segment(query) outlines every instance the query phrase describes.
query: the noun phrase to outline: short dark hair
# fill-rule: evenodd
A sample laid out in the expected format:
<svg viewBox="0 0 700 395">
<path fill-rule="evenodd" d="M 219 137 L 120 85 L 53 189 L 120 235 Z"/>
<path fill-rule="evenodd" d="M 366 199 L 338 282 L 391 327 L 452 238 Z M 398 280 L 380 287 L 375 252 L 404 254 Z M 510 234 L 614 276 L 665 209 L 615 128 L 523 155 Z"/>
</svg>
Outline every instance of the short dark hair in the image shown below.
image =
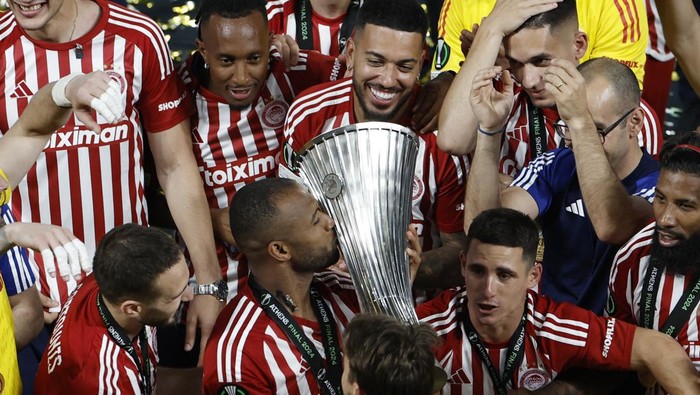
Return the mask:
<svg viewBox="0 0 700 395">
<path fill-rule="evenodd" d="M 507 208 L 497 208 L 481 212 L 473 221 L 470 226 L 467 235 L 467 245 L 469 249 L 472 240 L 477 240 L 486 244 L 523 249 L 523 259 L 525 259 L 529 267 L 533 266 L 535 261 L 539 239 L 539 232 L 537 226 L 533 220 L 525 214 L 515 210 Z"/>
<path fill-rule="evenodd" d="M 700 153 L 692 149 L 688 148 L 678 147 L 680 145 L 688 145 L 700 149 L 700 134 L 697 132 L 690 132 L 688 133 L 674 137 L 666 141 L 660 153 L 660 163 L 661 169 L 674 172 L 682 172 L 698 176 L 700 176 Z"/>
<path fill-rule="evenodd" d="M 154 286 L 157 277 L 178 263 L 182 257 L 182 253 L 173 238 L 160 230 L 135 224 L 124 224 L 113 229 L 107 233 L 99 243 L 93 261 L 93 267 L 95 279 L 104 298 L 113 303 L 119 303 L 125 300 L 130 299 L 147 302 L 159 297 L 159 290 Z"/>
<path fill-rule="evenodd" d="M 428 19 L 425 12 L 416 0 L 365 0 L 358 13 L 357 19 L 355 27 L 356 32 L 361 30 L 368 24 L 384 27 L 403 32 L 418 33 L 425 39 L 428 27 Z"/>
<path fill-rule="evenodd" d="M 533 16 L 527 19 L 515 32 L 517 32 L 523 29 L 537 29 L 546 27 L 550 27 L 550 32 L 567 23 L 574 21 L 578 27 L 578 19 L 576 5 L 576 0 L 564 0 L 558 3 L 557 2 L 557 7 L 553 9 Z"/>
<path fill-rule="evenodd" d="M 290 191 L 296 188 L 300 188 L 300 184 L 294 180 L 283 178 L 266 178 L 245 186 L 235 193 L 229 205 L 229 215 L 231 231 L 238 247 L 245 253 L 257 245 L 266 245 L 271 241 L 280 220 L 278 211 L 277 202 Z"/>
<path fill-rule="evenodd" d="M 434 352 L 439 340 L 433 329 L 425 324 L 406 325 L 389 316 L 369 314 L 360 314 L 353 318 L 347 328 L 344 347 L 345 357 L 349 359 L 349 368 L 348 377 L 352 382 L 356 382 L 365 395 L 392 394 L 396 395 L 411 394 L 430 395 L 433 389 L 435 357 Z"/>
<path fill-rule="evenodd" d="M 614 59 L 608 58 L 594 58 L 586 61 L 577 67 L 579 71 L 587 81 L 600 77 L 605 79 L 612 88 L 615 94 L 615 101 L 616 112 L 621 115 L 625 112 L 640 106 L 641 94 L 638 81 L 633 71 L 627 66 Z"/>
<path fill-rule="evenodd" d="M 201 31 L 201 27 L 208 22 L 213 15 L 219 15 L 224 18 L 235 19 L 247 16 L 255 12 L 259 12 L 263 18 L 267 26 L 268 22 L 265 5 L 265 0 L 203 0 L 199 8 L 196 19 Z M 198 37 L 201 39 L 201 32 Z"/>
</svg>

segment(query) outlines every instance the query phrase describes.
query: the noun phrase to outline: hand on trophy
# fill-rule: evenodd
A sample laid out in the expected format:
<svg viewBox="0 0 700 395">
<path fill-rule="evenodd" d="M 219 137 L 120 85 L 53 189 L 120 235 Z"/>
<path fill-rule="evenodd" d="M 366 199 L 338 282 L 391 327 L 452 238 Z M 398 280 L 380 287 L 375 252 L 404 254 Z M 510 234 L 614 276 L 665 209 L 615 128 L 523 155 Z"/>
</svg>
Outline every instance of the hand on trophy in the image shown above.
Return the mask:
<svg viewBox="0 0 700 395">
<path fill-rule="evenodd" d="M 420 243 L 416 227 L 412 225 L 409 225 L 409 228 L 406 234 L 407 239 L 409 243 L 409 246 L 406 251 L 409 257 L 410 273 L 410 283 L 412 287 L 417 271 L 420 266 L 421 262 L 422 247 Z"/>
</svg>

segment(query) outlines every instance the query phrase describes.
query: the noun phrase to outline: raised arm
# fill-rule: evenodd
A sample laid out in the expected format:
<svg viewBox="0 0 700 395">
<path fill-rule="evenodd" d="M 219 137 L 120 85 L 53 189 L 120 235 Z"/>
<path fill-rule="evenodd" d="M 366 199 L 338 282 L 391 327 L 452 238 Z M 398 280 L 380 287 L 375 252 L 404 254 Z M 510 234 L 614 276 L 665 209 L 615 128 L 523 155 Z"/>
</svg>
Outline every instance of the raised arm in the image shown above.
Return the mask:
<svg viewBox="0 0 700 395">
<path fill-rule="evenodd" d="M 696 10 L 691 0 L 657 0 L 656 4 L 662 23 L 665 37 L 668 45 L 678 60 L 682 68 L 696 93 L 700 94 L 700 52 L 697 47 L 700 40 L 700 16 Z"/>
<path fill-rule="evenodd" d="M 649 221 L 653 215 L 651 203 L 640 197 L 629 195 L 609 161 L 604 150 L 594 122 L 587 107 L 586 82 L 573 64 L 560 59 L 554 59 L 545 74 L 545 85 L 547 90 L 553 94 L 561 117 L 568 127 L 576 163 L 577 175 L 588 214 L 599 239 L 612 244 L 623 244 Z M 643 116 L 641 109 L 637 109 L 637 114 L 631 113 L 630 118 L 636 116 L 641 121 Z"/>
<path fill-rule="evenodd" d="M 438 143 L 441 149 L 455 155 L 462 155 L 470 153 L 476 148 L 477 121 L 471 109 L 468 105 L 472 82 L 478 71 L 494 65 L 498 56 L 499 49 L 505 36 L 514 31 L 531 16 L 556 8 L 558 0 L 499 0 L 490 14 L 484 20 L 477 32 L 469 52 L 468 57 L 457 74 L 446 96 L 441 109 L 438 124 Z"/>
</svg>

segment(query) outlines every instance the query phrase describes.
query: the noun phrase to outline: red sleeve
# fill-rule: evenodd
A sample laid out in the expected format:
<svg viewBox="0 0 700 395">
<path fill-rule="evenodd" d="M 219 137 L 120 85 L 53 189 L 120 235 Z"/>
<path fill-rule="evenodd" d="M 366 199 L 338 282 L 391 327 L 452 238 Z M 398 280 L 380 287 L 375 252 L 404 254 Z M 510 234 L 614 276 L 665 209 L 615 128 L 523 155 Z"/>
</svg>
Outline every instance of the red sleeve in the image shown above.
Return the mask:
<svg viewBox="0 0 700 395">
<path fill-rule="evenodd" d="M 436 160 L 437 167 L 436 171 L 437 193 L 436 199 L 434 205 L 436 223 L 440 232 L 449 233 L 463 232 L 464 198 L 466 184 L 467 164 L 467 159 L 463 156 L 453 156 L 437 149 L 437 145 L 433 140 L 434 148 L 433 156 Z"/>
<path fill-rule="evenodd" d="M 604 312 L 606 316 L 614 317 L 623 321 L 636 325 L 637 319 L 633 310 L 634 290 L 638 281 L 638 270 L 633 271 L 633 267 L 638 267 L 635 263 L 639 261 L 639 249 L 635 249 L 634 243 L 630 242 L 618 250 L 614 259 L 610 273 L 610 277 L 608 291 L 608 299 Z"/>
<path fill-rule="evenodd" d="M 158 132 L 170 129 L 184 120 L 188 119 L 192 112 L 191 99 L 180 77 L 175 71 L 172 61 L 169 56 L 169 49 L 165 43 L 166 53 L 164 54 L 156 48 L 151 40 L 143 40 L 140 47 L 143 53 L 142 74 L 143 72 L 142 87 L 137 105 L 145 130 L 149 132 Z M 165 40 L 159 27 L 157 31 L 161 37 L 164 44 Z"/>
<path fill-rule="evenodd" d="M 287 74 L 291 82 L 293 89 L 297 93 L 322 83 L 334 81 L 343 78 L 346 71 L 346 66 L 345 62 L 341 62 L 339 58 L 333 56 L 325 55 L 317 51 L 301 50 L 299 64 L 291 69 Z"/>
<path fill-rule="evenodd" d="M 550 355 L 554 370 L 561 371 L 575 367 L 579 367 L 603 370 L 628 370 L 630 366 L 633 340 L 636 327 L 617 319 L 600 317 L 589 311 L 568 303 L 559 304 L 546 298 L 538 297 L 537 310 L 546 312 L 533 320 L 537 321 L 541 319 L 541 323 L 536 323 L 538 340 L 539 345 Z"/>
<path fill-rule="evenodd" d="M 293 153 L 298 153 L 302 147 L 316 135 L 316 131 L 320 130 L 320 127 L 316 127 L 314 119 L 320 118 L 312 116 L 313 114 L 298 113 L 300 105 L 303 103 L 306 96 L 301 95 L 293 102 L 288 111 L 284 127 L 284 131 L 285 141 L 283 145 L 283 154 L 280 159 L 280 165 L 286 166 L 289 162 Z"/>
</svg>

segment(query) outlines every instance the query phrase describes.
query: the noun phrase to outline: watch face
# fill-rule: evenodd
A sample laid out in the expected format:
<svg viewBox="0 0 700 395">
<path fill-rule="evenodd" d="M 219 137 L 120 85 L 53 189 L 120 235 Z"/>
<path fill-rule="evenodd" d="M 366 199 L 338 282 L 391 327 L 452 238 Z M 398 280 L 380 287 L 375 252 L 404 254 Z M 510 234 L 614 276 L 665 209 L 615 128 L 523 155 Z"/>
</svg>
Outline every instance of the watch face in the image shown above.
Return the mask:
<svg viewBox="0 0 700 395">
<path fill-rule="evenodd" d="M 226 301 L 228 294 L 228 286 L 225 280 L 222 279 L 217 281 L 214 284 L 216 288 L 215 295 L 218 299 L 222 301 Z"/>
</svg>

